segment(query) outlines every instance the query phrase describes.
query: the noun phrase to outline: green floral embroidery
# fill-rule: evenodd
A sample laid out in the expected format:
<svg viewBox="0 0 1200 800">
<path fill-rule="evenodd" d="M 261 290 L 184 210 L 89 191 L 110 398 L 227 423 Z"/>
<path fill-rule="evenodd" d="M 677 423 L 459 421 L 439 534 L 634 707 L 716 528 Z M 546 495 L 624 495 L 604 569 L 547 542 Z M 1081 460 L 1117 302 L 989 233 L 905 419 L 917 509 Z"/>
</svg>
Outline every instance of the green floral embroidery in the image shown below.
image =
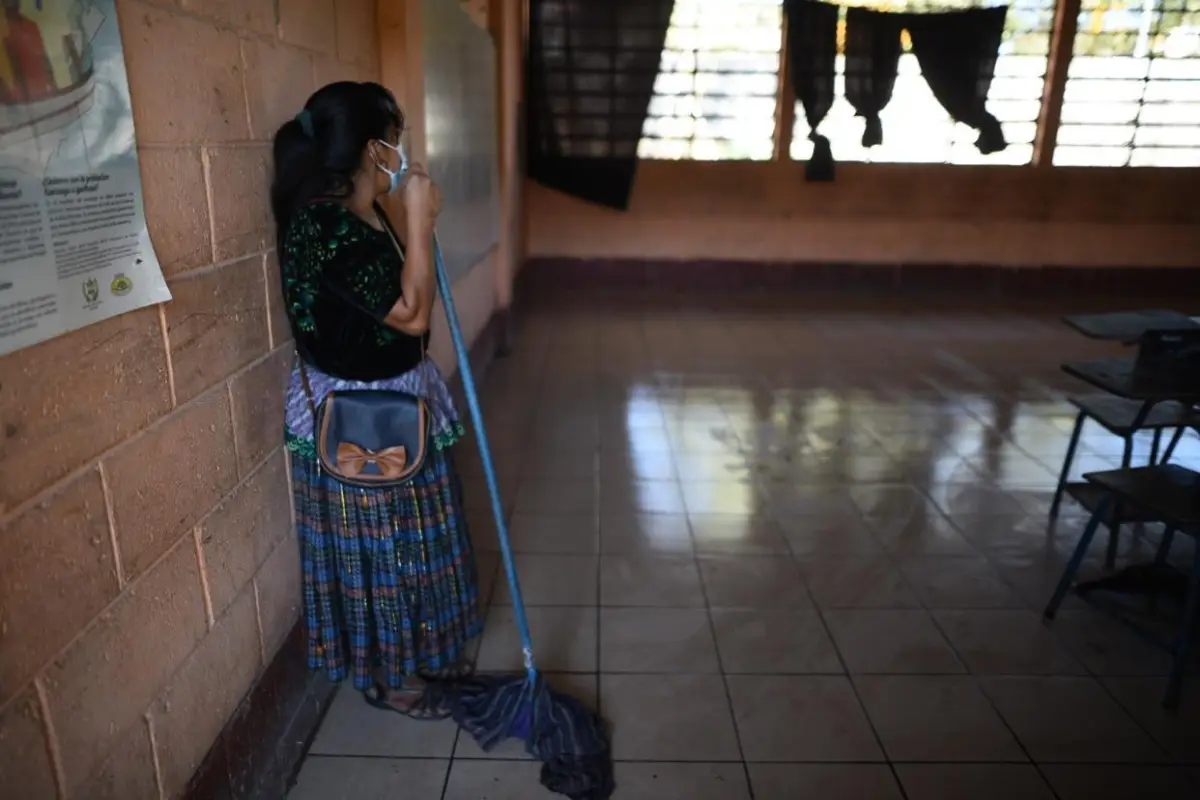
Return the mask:
<svg viewBox="0 0 1200 800">
<path fill-rule="evenodd" d="M 459 422 L 454 422 L 448 430 L 442 431 L 435 434 L 433 438 L 435 449 L 439 450 L 443 450 L 452 446 L 462 439 L 465 435 L 465 427 Z"/>
<path fill-rule="evenodd" d="M 388 235 L 353 217 L 353 213 L 340 204 L 330 202 L 310 205 L 299 210 L 290 224 L 282 246 L 281 260 L 285 295 L 291 315 L 300 331 L 318 336 L 314 311 L 320 286 L 328 271 L 346 269 L 347 264 L 353 265 L 350 274 L 334 273 L 365 307 L 374 309 L 395 293 L 399 274 L 398 257 Z M 378 341 L 382 346 L 391 343 L 397 337 L 390 329 L 380 326 Z"/>
<path fill-rule="evenodd" d="M 315 444 L 313 439 L 295 436 L 290 433 L 285 433 L 285 446 L 287 450 L 298 455 L 315 460 L 316 456 Z"/>
</svg>

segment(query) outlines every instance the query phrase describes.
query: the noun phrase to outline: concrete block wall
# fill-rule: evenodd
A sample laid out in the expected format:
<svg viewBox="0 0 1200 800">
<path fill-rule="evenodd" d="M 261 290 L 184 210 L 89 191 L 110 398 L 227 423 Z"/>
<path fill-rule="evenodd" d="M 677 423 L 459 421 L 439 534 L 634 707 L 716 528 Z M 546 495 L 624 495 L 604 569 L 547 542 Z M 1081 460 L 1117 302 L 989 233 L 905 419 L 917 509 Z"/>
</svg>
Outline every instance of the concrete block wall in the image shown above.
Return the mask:
<svg viewBox="0 0 1200 800">
<path fill-rule="evenodd" d="M 22 800 L 170 798 L 179 795 L 217 735 L 299 617 L 300 576 L 282 437 L 282 388 L 291 355 L 287 325 L 280 306 L 267 194 L 271 136 L 279 123 L 296 113 L 315 87 L 337 79 L 379 80 L 375 0 L 118 0 L 151 234 L 175 301 L 107 321 L 0 359 L 0 794 Z"/>
</svg>

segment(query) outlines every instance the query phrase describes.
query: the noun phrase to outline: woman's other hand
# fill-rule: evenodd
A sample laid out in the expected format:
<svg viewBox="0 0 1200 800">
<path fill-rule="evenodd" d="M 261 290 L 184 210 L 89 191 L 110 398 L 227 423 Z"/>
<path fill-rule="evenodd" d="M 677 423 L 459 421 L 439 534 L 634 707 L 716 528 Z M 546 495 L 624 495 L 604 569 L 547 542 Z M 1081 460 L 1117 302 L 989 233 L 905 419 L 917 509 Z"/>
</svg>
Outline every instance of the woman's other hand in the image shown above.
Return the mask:
<svg viewBox="0 0 1200 800">
<path fill-rule="evenodd" d="M 409 169 L 404 191 L 404 201 L 409 222 L 432 228 L 442 206 L 442 193 L 429 176 L 422 165 L 412 164 Z"/>
<path fill-rule="evenodd" d="M 421 335 L 428 331 L 429 320 L 435 293 L 435 273 L 432 243 L 435 222 L 442 205 L 442 195 L 421 164 L 410 165 L 403 191 L 403 201 L 406 215 L 407 237 L 404 268 L 401 275 L 402 295 L 384 322 L 408 335 Z"/>
</svg>

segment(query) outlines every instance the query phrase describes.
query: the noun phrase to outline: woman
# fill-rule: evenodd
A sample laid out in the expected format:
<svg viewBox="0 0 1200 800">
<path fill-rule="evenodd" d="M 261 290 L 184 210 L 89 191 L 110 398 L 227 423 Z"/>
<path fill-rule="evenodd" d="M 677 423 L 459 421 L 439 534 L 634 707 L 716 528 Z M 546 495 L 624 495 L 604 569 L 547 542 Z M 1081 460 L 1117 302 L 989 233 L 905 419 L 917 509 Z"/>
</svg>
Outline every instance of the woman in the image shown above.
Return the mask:
<svg viewBox="0 0 1200 800">
<path fill-rule="evenodd" d="M 310 666 L 339 681 L 349 675 L 371 704 L 423 719 L 444 716 L 427 679 L 451 677 L 463 671 L 468 643 L 480 633 L 477 576 L 457 479 L 448 449 L 463 433 L 443 378 L 425 354 L 436 285 L 430 246 L 441 195 L 421 168 L 413 167 L 402 177 L 400 141 L 404 118 L 390 92 L 375 83 L 339 82 L 316 91 L 296 118 L 284 124 L 275 135 L 272 198 L 285 303 L 298 357 L 287 392 L 286 436 L 291 455 L 297 525 L 301 543 Z M 420 473 L 403 487 L 367 489 L 346 486 L 320 468 L 314 447 L 312 410 L 331 390 L 383 388 L 423 396 L 432 412 L 430 452 Z M 402 193 L 406 248 L 402 248 L 378 200 L 390 192 Z"/>
</svg>

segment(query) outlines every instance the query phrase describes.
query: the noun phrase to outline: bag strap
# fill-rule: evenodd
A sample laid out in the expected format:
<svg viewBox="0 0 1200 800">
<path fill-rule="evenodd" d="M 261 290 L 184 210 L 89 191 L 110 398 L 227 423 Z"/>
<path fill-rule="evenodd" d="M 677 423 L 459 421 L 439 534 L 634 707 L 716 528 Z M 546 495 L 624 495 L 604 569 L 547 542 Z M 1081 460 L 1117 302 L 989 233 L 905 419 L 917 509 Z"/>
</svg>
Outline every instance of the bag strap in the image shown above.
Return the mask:
<svg viewBox="0 0 1200 800">
<path fill-rule="evenodd" d="M 380 205 L 377 203 L 372 206 L 378 220 L 387 234 L 403 264 L 407 263 L 405 252 L 389 219 Z M 424 393 L 428 395 L 429 381 L 426 371 L 426 364 L 428 353 L 427 333 L 419 336 L 421 342 L 422 354 L 418 367 L 420 368 Z"/>
<path fill-rule="evenodd" d="M 300 375 L 302 385 L 306 398 L 308 407 L 315 427 L 317 419 L 316 408 L 313 394 L 306 367 L 302 356 L 297 351 L 295 353 Z"/>
</svg>

